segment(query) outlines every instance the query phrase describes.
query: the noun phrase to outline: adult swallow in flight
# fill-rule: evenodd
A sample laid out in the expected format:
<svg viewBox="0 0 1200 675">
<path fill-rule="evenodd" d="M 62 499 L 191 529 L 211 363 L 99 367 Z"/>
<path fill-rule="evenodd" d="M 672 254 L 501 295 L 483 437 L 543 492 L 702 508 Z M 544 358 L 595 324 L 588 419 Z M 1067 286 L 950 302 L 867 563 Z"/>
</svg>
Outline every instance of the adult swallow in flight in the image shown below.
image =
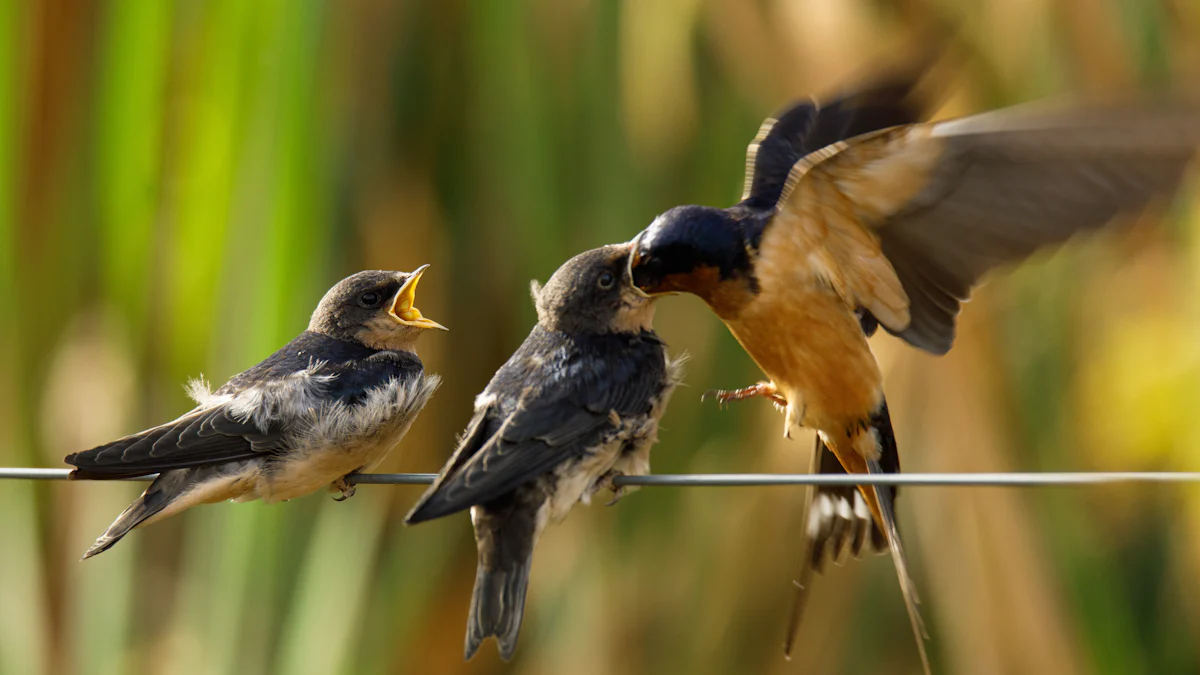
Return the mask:
<svg viewBox="0 0 1200 675">
<path fill-rule="evenodd" d="M 419 335 L 428 329 L 445 327 L 423 316 L 414 305 L 416 287 L 427 265 L 411 273 L 366 270 L 346 278 L 326 293 L 312 316 L 307 330 L 256 366 L 237 375 L 213 392 L 202 379 L 191 382 L 189 392 L 199 405 L 176 420 L 65 458 L 75 468 L 72 479 L 119 479 L 159 473 L 156 479 L 85 552 L 84 559 L 105 551 L 135 527 L 156 521 L 199 504 L 228 500 L 278 502 L 309 494 L 325 486 L 347 498 L 355 492 L 346 476 L 375 467 L 400 441 L 440 383 L 438 375 L 426 375 L 414 346 Z"/>
<path fill-rule="evenodd" d="M 485 637 L 496 637 L 502 659 L 512 658 L 520 631 L 533 549 L 546 524 L 562 520 L 577 501 L 587 502 L 599 488 L 613 488 L 613 477 L 648 473 L 649 451 L 657 439 L 658 422 L 680 377 L 679 363 L 667 359 L 665 345 L 652 330 L 654 301 L 635 291 L 628 281 L 628 243 L 589 250 L 564 263 L 541 290 L 533 285 L 538 321 L 525 341 L 498 371 L 475 401 L 474 413 L 452 457 L 406 519 L 413 524 L 470 509 L 478 550 L 478 565 L 465 642 L 465 657 L 470 660 Z"/>
<path fill-rule="evenodd" d="M 785 436 L 798 427 L 814 428 L 818 436 L 814 467 L 857 473 L 886 473 L 900 470 L 879 368 L 865 339 L 879 326 L 918 348 L 940 356 L 952 346 L 959 307 L 985 272 L 1144 208 L 1174 192 L 1200 144 L 1200 108 L 1175 102 L 1077 105 L 1028 105 L 947 121 L 914 123 L 883 89 L 845 97 L 827 106 L 805 101 L 765 124 L 749 148 L 743 201 L 727 209 L 681 205 L 662 214 L 634 240 L 630 265 L 633 284 L 649 295 L 686 291 L 700 297 L 714 310 L 770 380 L 720 395 L 722 401 L 763 395 L 785 412 Z M 836 558 L 848 542 L 856 554 L 868 538 L 890 546 L 924 664 L 928 671 L 918 602 L 896 530 L 892 489 L 861 486 L 853 501 L 832 491 L 819 493 L 809 515 L 813 566 L 818 568 L 826 550 Z M 836 464 L 821 455 L 827 448 L 836 458 Z"/>
</svg>

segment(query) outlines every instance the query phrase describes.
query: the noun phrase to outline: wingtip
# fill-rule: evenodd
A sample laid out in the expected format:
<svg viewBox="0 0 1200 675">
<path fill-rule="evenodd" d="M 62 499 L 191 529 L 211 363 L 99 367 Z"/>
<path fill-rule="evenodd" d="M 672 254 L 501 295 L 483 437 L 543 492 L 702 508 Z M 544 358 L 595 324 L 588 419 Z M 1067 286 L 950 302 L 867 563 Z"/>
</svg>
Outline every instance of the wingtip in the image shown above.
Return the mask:
<svg viewBox="0 0 1200 675">
<path fill-rule="evenodd" d="M 953 344 L 954 336 L 950 335 L 947 339 L 940 340 L 929 343 L 929 346 L 924 348 L 930 353 L 935 356 L 943 356 L 949 352 Z"/>
<path fill-rule="evenodd" d="M 464 661 L 470 661 L 476 653 L 480 645 L 480 641 L 476 640 L 472 640 L 470 636 L 468 636 L 464 649 Z"/>
<path fill-rule="evenodd" d="M 932 334 L 927 331 L 918 332 L 911 326 L 897 332 L 884 325 L 888 332 L 902 339 L 913 347 L 920 349 L 934 356 L 943 356 L 951 350 L 956 337 L 956 332 L 952 323 L 947 333 L 941 334 Z"/>
<path fill-rule="evenodd" d="M 80 557 L 79 562 L 82 562 L 99 554 L 110 548 L 115 541 L 107 541 L 102 539 L 97 541 Z"/>
<path fill-rule="evenodd" d="M 405 525 L 415 525 L 430 520 L 434 518 L 429 507 L 429 502 L 427 498 L 423 497 L 413 506 L 405 517 L 403 521 Z"/>
<path fill-rule="evenodd" d="M 472 503 L 457 503 L 446 498 L 444 493 L 436 490 L 436 486 L 429 492 L 421 497 L 404 519 L 405 525 L 411 525 L 452 515 L 471 508 Z"/>
<path fill-rule="evenodd" d="M 404 520 L 405 525 L 414 525 L 443 517 L 452 513 L 443 508 L 437 508 L 433 502 L 427 500 L 423 500 L 414 506 L 406 516 Z"/>
<path fill-rule="evenodd" d="M 66 455 L 63 459 L 63 463 L 70 467 L 69 479 L 75 479 L 79 478 L 78 474 L 81 469 L 79 459 L 81 452 L 77 452 Z"/>
</svg>

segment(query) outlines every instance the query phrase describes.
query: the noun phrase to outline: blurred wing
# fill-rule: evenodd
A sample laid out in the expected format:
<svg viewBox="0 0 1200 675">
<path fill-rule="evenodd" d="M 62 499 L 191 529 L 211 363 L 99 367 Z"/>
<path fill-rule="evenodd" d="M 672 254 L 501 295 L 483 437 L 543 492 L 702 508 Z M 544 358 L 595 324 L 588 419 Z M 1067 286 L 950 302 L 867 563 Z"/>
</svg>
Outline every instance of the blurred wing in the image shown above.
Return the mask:
<svg viewBox="0 0 1200 675">
<path fill-rule="evenodd" d="M 1073 108 L 1026 106 L 946 122 L 919 124 L 885 131 L 830 147 L 797 163 L 781 198 L 777 218 L 821 245 L 814 257 L 832 268 L 831 283 L 850 302 L 869 310 L 890 332 L 931 353 L 944 354 L 952 345 L 959 306 L 982 275 L 996 266 L 1021 260 L 1042 247 L 1063 242 L 1078 232 L 1099 228 L 1120 214 L 1135 213 L 1176 189 L 1200 142 L 1200 109 L 1179 104 L 1158 107 L 1142 106 Z"/>
<path fill-rule="evenodd" d="M 170 423 L 85 451 L 68 455 L 64 461 L 78 467 L 71 475 L 78 478 L 115 478 L 139 476 L 168 470 L 216 464 L 256 457 L 283 448 L 282 430 L 276 428 L 260 429 L 248 420 L 244 421 L 234 416 L 226 404 L 194 411 Z"/>
<path fill-rule="evenodd" d="M 585 455 L 619 428 L 621 416 L 647 414 L 664 384 L 665 364 L 660 346 L 646 353 L 619 359 L 588 358 L 561 369 L 549 368 L 528 378 L 547 382 L 543 387 L 528 389 L 509 416 L 500 418 L 492 406 L 478 412 L 455 453 L 435 483 L 409 515 L 406 522 L 415 523 L 441 517 L 494 499 L 546 473 L 565 460 Z"/>
<path fill-rule="evenodd" d="M 766 119 L 747 150 L 743 203 L 748 207 L 768 210 L 774 208 L 787 182 L 792 167 L 804 156 L 837 142 L 890 127 L 917 122 L 921 119 L 921 111 L 911 95 L 923 71 L 915 70 L 859 91 L 847 94 L 823 106 L 812 100 L 798 103 L 775 118 Z"/>
</svg>

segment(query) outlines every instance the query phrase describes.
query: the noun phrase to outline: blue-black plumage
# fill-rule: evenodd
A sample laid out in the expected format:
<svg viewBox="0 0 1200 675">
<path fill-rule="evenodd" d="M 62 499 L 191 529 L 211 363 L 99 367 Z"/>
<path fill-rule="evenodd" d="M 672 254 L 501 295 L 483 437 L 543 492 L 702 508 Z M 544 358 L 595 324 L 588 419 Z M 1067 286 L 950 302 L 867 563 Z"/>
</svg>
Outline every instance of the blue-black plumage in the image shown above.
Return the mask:
<svg viewBox="0 0 1200 675">
<path fill-rule="evenodd" d="M 539 320 L 527 338 L 476 399 L 474 414 L 452 457 L 406 519 L 412 524 L 470 509 L 480 557 L 465 641 L 465 657 L 470 658 L 485 637 L 496 636 L 503 659 L 513 656 L 521 624 L 534 545 L 547 523 L 562 519 L 577 501 L 585 501 L 619 475 L 643 475 L 649 471 L 649 450 L 657 439 L 657 425 L 680 374 L 679 363 L 668 359 L 664 344 L 652 330 L 653 302 L 630 286 L 627 273 L 628 244 L 600 248 L 580 254 L 561 266 L 543 288 L 534 291 Z"/>
<path fill-rule="evenodd" d="M 345 476 L 376 466 L 401 439 L 440 383 L 438 376 L 426 374 L 414 346 L 423 331 L 443 327 L 422 315 L 414 306 L 416 285 L 424 271 L 425 266 L 413 272 L 365 271 L 343 279 L 324 296 L 304 332 L 263 361 L 213 391 L 200 379 L 188 387 L 198 406 L 176 420 L 64 458 L 76 468 L 70 476 L 77 479 L 117 479 L 158 473 L 156 480 L 117 519 L 84 555 L 85 559 L 108 549 L 135 527 L 153 522 L 198 504 L 227 500 L 281 502 L 325 487 L 342 492 L 342 499 L 354 493 Z"/>
</svg>

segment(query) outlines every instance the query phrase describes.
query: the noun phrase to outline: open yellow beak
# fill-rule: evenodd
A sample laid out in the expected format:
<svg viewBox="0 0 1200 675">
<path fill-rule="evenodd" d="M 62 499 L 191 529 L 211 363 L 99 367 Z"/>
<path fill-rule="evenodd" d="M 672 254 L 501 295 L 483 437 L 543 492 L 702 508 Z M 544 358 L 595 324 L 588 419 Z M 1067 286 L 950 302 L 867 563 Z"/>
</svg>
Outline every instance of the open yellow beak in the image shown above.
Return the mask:
<svg viewBox="0 0 1200 675">
<path fill-rule="evenodd" d="M 414 305 L 416 288 L 419 281 L 424 272 L 430 265 L 426 264 L 414 271 L 398 292 L 388 313 L 398 322 L 404 325 L 426 329 L 434 329 L 449 330 L 435 321 L 424 317 Z"/>
</svg>

